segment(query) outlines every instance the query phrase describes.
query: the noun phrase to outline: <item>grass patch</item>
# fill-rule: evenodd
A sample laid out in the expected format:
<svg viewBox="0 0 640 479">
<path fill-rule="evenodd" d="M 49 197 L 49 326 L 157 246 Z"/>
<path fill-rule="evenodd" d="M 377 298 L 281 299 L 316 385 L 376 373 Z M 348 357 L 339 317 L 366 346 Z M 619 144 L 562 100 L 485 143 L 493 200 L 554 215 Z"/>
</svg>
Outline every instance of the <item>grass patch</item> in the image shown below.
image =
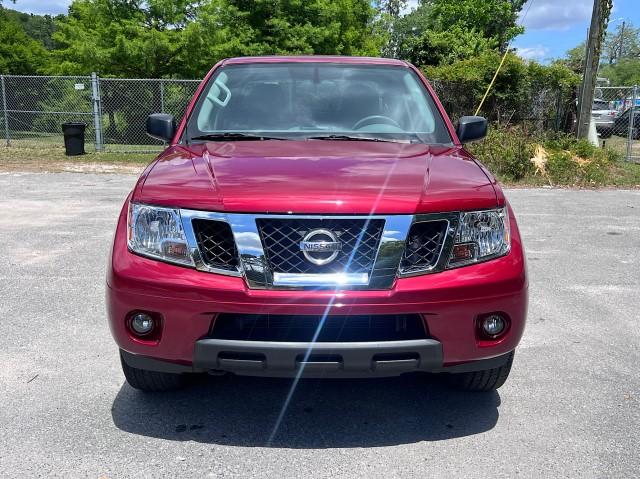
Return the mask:
<svg viewBox="0 0 640 479">
<path fill-rule="evenodd" d="M 135 172 L 140 171 L 155 158 L 156 153 L 89 152 L 83 155 L 73 156 L 66 156 L 64 148 L 49 145 L 36 147 L 29 145 L 22 144 L 18 147 L 0 147 L 0 170 L 23 171 L 78 171 Z"/>
</svg>

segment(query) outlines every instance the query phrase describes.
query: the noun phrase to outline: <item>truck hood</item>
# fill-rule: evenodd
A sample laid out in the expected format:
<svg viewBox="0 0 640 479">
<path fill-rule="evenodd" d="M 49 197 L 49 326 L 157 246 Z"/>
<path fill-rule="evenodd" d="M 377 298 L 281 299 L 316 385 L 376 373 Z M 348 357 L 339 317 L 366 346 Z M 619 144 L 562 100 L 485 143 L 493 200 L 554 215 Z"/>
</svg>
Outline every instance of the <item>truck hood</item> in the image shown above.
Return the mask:
<svg viewBox="0 0 640 479">
<path fill-rule="evenodd" d="M 405 214 L 491 208 L 498 203 L 494 181 L 461 147 L 434 146 L 383 142 L 307 140 L 303 141 L 267 141 L 211 142 L 194 145 L 169 147 L 143 174 L 134 194 L 134 200 L 144 203 L 216 211 L 259 213 L 360 214 Z"/>
</svg>

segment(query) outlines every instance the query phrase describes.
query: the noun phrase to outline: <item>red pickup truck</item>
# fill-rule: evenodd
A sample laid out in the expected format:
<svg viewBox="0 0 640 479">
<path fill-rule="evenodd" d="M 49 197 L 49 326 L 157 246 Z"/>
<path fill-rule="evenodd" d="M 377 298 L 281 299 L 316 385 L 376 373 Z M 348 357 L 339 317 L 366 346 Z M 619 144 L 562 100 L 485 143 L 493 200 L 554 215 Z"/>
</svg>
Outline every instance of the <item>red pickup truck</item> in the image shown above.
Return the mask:
<svg viewBox="0 0 640 479">
<path fill-rule="evenodd" d="M 425 77 L 411 64 L 391 59 L 313 56 L 236 58 L 219 62 L 203 80 L 179 125 L 167 114 L 150 115 L 146 132 L 169 145 L 144 171 L 124 204 L 118 221 L 107 278 L 108 315 L 126 379 L 133 388 L 150 391 L 180 387 L 189 374 L 200 373 L 290 377 L 382 377 L 414 372 L 437 373 L 457 387 L 475 391 L 493 391 L 505 382 L 525 325 L 528 285 L 522 243 L 513 212 L 496 180 L 462 145 L 486 136 L 487 121 L 480 117 L 462 117 L 454 127 Z"/>
</svg>

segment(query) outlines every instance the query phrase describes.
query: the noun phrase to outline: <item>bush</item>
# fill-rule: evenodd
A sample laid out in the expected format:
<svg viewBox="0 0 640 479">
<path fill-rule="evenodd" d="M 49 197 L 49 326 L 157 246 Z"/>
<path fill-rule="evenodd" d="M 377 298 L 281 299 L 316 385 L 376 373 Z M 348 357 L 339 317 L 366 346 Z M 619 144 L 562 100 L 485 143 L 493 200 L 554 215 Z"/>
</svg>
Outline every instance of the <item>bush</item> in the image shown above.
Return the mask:
<svg viewBox="0 0 640 479">
<path fill-rule="evenodd" d="M 594 186 L 612 183 L 617 165 L 622 159 L 620 153 L 607 149 L 598 148 L 584 139 L 578 140 L 571 136 L 563 133 L 549 132 L 539 135 L 530 134 L 527 130 L 521 127 L 498 127 L 492 127 L 484 141 L 470 145 L 468 149 L 502 181 L 509 182 L 539 183 L 541 178 L 556 185 Z M 540 145 L 546 154 L 546 162 L 544 174 L 538 173 L 531 160 Z M 536 174 L 538 179 L 534 179 Z"/>
<path fill-rule="evenodd" d="M 471 145 L 469 149 L 493 173 L 501 179 L 508 181 L 519 181 L 534 172 L 534 167 L 530 160 L 534 154 L 535 142 L 520 128 L 490 128 L 488 135 L 484 141 Z"/>
<path fill-rule="evenodd" d="M 546 167 L 547 174 L 550 180 L 556 184 L 574 184 L 579 178 L 578 165 L 572 158 L 571 152 L 564 150 L 553 150 L 549 152 L 549 156 Z"/>
<path fill-rule="evenodd" d="M 483 105 L 481 113 L 493 121 L 514 123 L 521 122 L 534 122 L 538 124 L 539 130 L 560 125 L 563 112 L 573 99 L 572 93 L 579 82 L 579 77 L 565 67 L 557 64 L 545 65 L 523 60 L 514 54 L 508 54 L 504 63 Z M 478 107 L 502 59 L 502 55 L 495 51 L 483 51 L 469 58 L 457 59 L 453 58 L 436 66 L 424 64 L 421 68 L 425 75 L 432 83 L 449 116 L 455 120 L 463 115 L 472 114 Z"/>
</svg>

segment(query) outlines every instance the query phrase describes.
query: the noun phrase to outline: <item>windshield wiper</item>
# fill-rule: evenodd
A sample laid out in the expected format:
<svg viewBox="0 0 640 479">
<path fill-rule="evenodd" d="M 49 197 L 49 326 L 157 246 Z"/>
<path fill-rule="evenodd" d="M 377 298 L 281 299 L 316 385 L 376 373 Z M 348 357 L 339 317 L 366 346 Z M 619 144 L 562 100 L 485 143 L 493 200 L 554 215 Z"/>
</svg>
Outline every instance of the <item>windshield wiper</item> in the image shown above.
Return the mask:
<svg viewBox="0 0 640 479">
<path fill-rule="evenodd" d="M 347 141 L 364 141 L 381 142 L 404 143 L 410 143 L 410 140 L 394 139 L 389 138 L 389 139 L 374 137 L 354 135 L 332 134 L 324 135 L 306 137 L 306 139 L 317 140 L 324 140 Z"/>
<path fill-rule="evenodd" d="M 277 140 L 288 140 L 288 138 L 246 133 L 238 132 L 222 132 L 220 133 L 213 133 L 192 137 L 191 140 L 218 141 L 254 141 Z"/>
</svg>

